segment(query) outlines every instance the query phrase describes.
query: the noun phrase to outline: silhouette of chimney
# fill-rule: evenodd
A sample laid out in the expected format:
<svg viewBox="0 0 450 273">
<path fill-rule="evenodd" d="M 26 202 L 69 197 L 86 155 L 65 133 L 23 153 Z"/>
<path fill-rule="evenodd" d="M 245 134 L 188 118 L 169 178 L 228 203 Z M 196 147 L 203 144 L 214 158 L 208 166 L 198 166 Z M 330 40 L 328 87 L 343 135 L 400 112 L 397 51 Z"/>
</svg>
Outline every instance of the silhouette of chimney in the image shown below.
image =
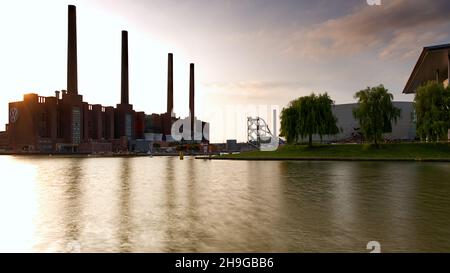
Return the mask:
<svg viewBox="0 0 450 273">
<path fill-rule="evenodd" d="M 168 55 L 168 74 L 167 93 L 167 114 L 171 115 L 173 111 L 173 55 L 174 54 L 170 53 Z"/>
<path fill-rule="evenodd" d="M 195 115 L 194 100 L 195 96 L 194 91 L 195 93 L 194 76 L 194 63 L 191 63 L 190 66 L 190 76 L 189 95 L 189 107 L 191 119 L 191 140 L 194 140 L 194 123 Z"/>
<path fill-rule="evenodd" d="M 128 63 L 128 35 L 127 31 L 122 31 L 122 45 L 121 66 L 121 104 L 129 104 L 129 84 Z"/>
<path fill-rule="evenodd" d="M 77 44 L 76 21 L 76 6 L 72 5 L 68 5 L 68 38 L 67 73 L 67 89 L 68 93 L 74 94 L 78 94 L 77 85 Z"/>
</svg>

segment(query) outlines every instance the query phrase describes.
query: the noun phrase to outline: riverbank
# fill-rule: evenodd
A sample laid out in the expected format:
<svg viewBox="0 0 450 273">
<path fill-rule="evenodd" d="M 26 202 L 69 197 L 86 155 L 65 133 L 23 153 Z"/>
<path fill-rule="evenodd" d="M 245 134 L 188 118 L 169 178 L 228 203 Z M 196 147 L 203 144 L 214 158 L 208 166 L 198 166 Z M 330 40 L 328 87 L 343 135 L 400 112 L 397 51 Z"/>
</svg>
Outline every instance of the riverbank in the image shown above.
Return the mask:
<svg viewBox="0 0 450 273">
<path fill-rule="evenodd" d="M 27 157 L 31 156 L 36 157 L 50 157 L 61 158 L 61 157 L 65 158 L 69 157 L 70 158 L 93 158 L 102 157 L 100 158 L 107 157 L 179 157 L 179 153 L 156 153 L 152 154 L 140 153 L 99 153 L 95 154 L 87 153 L 35 153 L 29 152 L 31 153 L 26 153 L 0 152 L 0 156 L 5 155 L 14 156 Z M 203 153 L 185 153 L 184 156 L 196 156 L 203 155 Z"/>
<path fill-rule="evenodd" d="M 321 160 L 344 161 L 423 161 L 450 162 L 450 144 L 446 143 L 403 143 L 401 144 L 382 144 L 379 148 L 366 144 L 345 144 L 317 145 L 310 147 L 303 145 L 287 145 L 281 146 L 278 150 L 270 152 L 254 151 L 237 154 L 232 154 L 208 157 L 196 157 L 206 159 L 231 160 Z"/>
</svg>

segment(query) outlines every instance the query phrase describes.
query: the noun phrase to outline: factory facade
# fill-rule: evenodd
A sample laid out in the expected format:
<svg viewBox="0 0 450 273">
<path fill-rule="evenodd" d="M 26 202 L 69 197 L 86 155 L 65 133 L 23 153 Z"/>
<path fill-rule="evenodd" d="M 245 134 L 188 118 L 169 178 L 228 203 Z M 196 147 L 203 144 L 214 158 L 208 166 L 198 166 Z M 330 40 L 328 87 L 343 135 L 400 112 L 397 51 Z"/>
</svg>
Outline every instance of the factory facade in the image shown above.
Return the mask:
<svg viewBox="0 0 450 273">
<path fill-rule="evenodd" d="M 147 115 L 143 112 L 134 110 L 129 101 L 128 48 L 128 31 L 122 31 L 121 78 L 121 101 L 116 107 L 93 104 L 83 101 L 83 96 L 78 93 L 77 64 L 77 50 L 76 7 L 71 4 L 68 8 L 68 40 L 67 63 L 67 90 L 55 91 L 55 96 L 41 96 L 33 93 L 24 95 L 23 100 L 9 103 L 9 121 L 4 132 L 0 132 L 0 150 L 16 152 L 41 152 L 45 153 L 60 152 L 81 152 L 90 153 L 113 152 L 136 151 L 145 152 L 154 141 L 170 141 L 171 128 L 173 123 L 177 120 L 173 113 L 173 55 L 169 52 L 168 59 L 167 112 L 162 114 L 155 114 Z M 194 109 L 194 64 L 190 64 L 190 99 L 189 104 L 193 123 L 195 118 Z M 200 130 L 208 123 L 202 122 L 202 127 L 194 130 Z M 203 143 L 208 140 L 202 139 Z"/>
</svg>

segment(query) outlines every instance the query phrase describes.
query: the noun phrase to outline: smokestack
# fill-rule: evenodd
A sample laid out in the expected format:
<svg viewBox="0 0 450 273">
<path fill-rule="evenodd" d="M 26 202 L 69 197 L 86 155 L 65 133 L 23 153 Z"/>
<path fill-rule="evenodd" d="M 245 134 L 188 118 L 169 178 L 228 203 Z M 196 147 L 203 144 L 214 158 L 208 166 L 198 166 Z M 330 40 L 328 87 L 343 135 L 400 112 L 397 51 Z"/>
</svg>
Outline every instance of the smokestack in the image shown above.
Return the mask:
<svg viewBox="0 0 450 273">
<path fill-rule="evenodd" d="M 168 55 L 168 74 L 167 93 L 167 114 L 172 115 L 173 109 L 173 55 L 174 54 L 170 53 Z"/>
<path fill-rule="evenodd" d="M 68 93 L 78 94 L 77 85 L 77 45 L 76 22 L 76 6 L 72 5 L 68 5 L 68 44 L 67 67 L 67 87 Z"/>
<path fill-rule="evenodd" d="M 194 91 L 195 93 L 194 74 L 194 63 L 191 63 L 190 66 L 190 76 L 189 95 L 189 107 L 191 119 L 191 139 L 194 140 L 194 123 L 195 115 L 194 100 L 195 96 Z"/>
<path fill-rule="evenodd" d="M 121 66 L 121 104 L 129 104 L 129 85 L 128 64 L 128 35 L 127 31 L 122 31 L 122 45 Z"/>
<path fill-rule="evenodd" d="M 273 136 L 277 137 L 276 131 L 277 129 L 277 113 L 276 109 L 273 109 L 273 122 L 272 120 L 273 124 Z"/>
</svg>

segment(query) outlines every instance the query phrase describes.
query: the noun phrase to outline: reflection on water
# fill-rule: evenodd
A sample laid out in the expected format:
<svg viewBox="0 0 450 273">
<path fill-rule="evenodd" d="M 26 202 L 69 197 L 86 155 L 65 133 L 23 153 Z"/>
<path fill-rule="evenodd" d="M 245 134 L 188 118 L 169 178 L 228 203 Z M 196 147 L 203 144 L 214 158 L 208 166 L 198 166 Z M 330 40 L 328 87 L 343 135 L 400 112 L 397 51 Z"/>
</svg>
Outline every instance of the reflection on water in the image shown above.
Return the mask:
<svg viewBox="0 0 450 273">
<path fill-rule="evenodd" d="M 139 158 L 66 158 L 1 156 L 0 163 L 2 178 L 0 184 L 0 251 L 29 251 L 138 252 L 320 252 L 339 251 L 366 252 L 367 241 L 380 241 L 382 251 L 450 251 L 450 182 L 450 165 L 445 163 L 370 162 L 300 162 L 208 161 L 167 157 Z"/>
</svg>

